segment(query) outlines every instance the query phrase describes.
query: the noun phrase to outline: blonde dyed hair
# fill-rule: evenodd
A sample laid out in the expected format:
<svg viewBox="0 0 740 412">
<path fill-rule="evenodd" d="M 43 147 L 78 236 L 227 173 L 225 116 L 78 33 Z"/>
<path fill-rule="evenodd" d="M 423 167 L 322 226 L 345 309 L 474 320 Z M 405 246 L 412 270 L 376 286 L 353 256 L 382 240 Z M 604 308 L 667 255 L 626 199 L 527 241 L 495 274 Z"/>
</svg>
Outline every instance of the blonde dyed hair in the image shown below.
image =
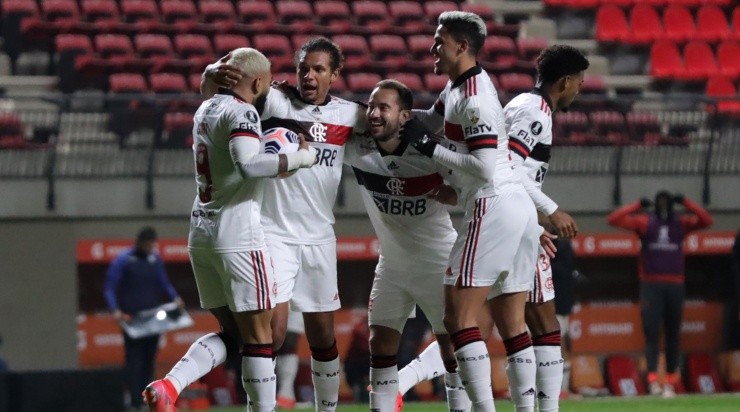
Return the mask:
<svg viewBox="0 0 740 412">
<path fill-rule="evenodd" d="M 270 73 L 271 68 L 271 64 L 265 55 L 256 49 L 247 47 L 246 47 L 233 50 L 227 64 L 232 65 L 238 68 L 248 77 L 254 77 L 266 73 Z"/>
</svg>

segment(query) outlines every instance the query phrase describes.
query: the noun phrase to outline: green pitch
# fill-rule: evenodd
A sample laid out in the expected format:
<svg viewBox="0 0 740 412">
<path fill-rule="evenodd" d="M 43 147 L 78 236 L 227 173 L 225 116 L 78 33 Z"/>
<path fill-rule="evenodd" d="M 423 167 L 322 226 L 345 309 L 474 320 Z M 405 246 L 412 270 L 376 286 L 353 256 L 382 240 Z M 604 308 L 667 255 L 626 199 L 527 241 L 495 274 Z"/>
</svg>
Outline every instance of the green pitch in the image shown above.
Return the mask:
<svg viewBox="0 0 740 412">
<path fill-rule="evenodd" d="M 686 395 L 667 400 L 655 397 L 619 398 L 614 397 L 561 401 L 561 411 L 566 412 L 644 412 L 690 412 L 694 411 L 703 412 L 735 412 L 740 411 L 740 393 L 707 396 L 701 395 Z M 424 403 L 410 402 L 404 405 L 404 412 L 447 412 L 446 406 L 442 403 Z M 341 412 L 367 412 L 369 407 L 365 404 L 341 404 L 336 411 Z M 515 410 L 511 402 L 499 401 L 496 405 L 497 411 L 510 412 Z M 211 408 L 211 412 L 244 412 L 244 408 Z M 308 412 L 314 409 L 297 409 L 294 411 Z"/>
</svg>

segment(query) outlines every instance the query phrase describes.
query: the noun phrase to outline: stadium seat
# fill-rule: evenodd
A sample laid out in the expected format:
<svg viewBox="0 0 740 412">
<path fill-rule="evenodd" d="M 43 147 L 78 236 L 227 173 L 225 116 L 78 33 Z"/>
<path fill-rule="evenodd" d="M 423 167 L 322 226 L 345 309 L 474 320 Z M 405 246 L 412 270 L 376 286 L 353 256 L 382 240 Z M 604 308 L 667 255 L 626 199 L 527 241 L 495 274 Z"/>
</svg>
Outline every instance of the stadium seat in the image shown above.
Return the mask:
<svg viewBox="0 0 740 412">
<path fill-rule="evenodd" d="M 422 76 L 426 73 L 433 67 L 434 57 L 431 55 L 430 50 L 433 44 L 432 36 L 428 35 L 416 34 L 418 35 L 411 35 L 406 37 L 408 48 L 412 58 L 408 59 L 404 67 L 405 71 L 414 72 Z"/>
<path fill-rule="evenodd" d="M 339 76 L 331 85 L 331 92 L 335 94 L 340 94 L 349 92 L 349 90 L 345 81 L 343 77 Z"/>
<path fill-rule="evenodd" d="M 347 85 L 349 89 L 356 93 L 368 93 L 372 91 L 377 83 L 382 79 L 381 76 L 375 73 L 352 73 L 347 75 Z"/>
<path fill-rule="evenodd" d="M 652 45 L 650 56 L 650 73 L 653 78 L 661 80 L 670 79 L 682 79 L 686 77 L 686 72 L 683 60 L 677 46 L 674 42 L 667 40 L 659 40 Z"/>
<path fill-rule="evenodd" d="M 613 395 L 620 396 L 628 396 L 643 395 L 646 393 L 645 386 L 639 375 L 635 360 L 632 357 L 624 355 L 610 355 L 605 362 L 605 366 L 608 388 Z"/>
<path fill-rule="evenodd" d="M 161 142 L 156 146 L 164 148 L 185 148 L 189 146 L 189 141 L 192 145 L 193 113 L 185 112 L 176 112 L 174 113 L 166 113 L 164 119 L 164 128 L 165 132 Z"/>
<path fill-rule="evenodd" d="M 488 36 L 483 47 L 483 60 L 481 64 L 489 71 L 498 71 L 508 69 L 514 66 L 518 59 L 516 46 L 514 42 L 511 38 L 502 36 Z"/>
<path fill-rule="evenodd" d="M 449 79 L 446 75 L 439 75 L 432 73 L 424 74 L 424 82 L 426 90 L 432 93 L 439 93 L 445 88 L 447 83 Z"/>
<path fill-rule="evenodd" d="M 66 53 L 70 53 L 88 55 L 92 55 L 94 52 L 92 42 L 88 36 L 80 34 L 60 34 L 55 37 L 55 49 L 58 54 Z"/>
<path fill-rule="evenodd" d="M 323 31 L 336 34 L 345 34 L 350 32 L 352 28 L 352 15 L 349 7 L 348 2 L 333 0 L 314 1 L 314 9 L 320 25 Z"/>
<path fill-rule="evenodd" d="M 159 56 L 171 57 L 175 52 L 169 37 L 163 34 L 139 34 L 134 37 L 134 43 L 138 55 L 145 58 L 149 58 Z"/>
<path fill-rule="evenodd" d="M 471 12 L 476 14 L 480 16 L 483 20 L 486 25 L 488 35 L 492 34 L 496 28 L 495 17 L 494 12 L 488 4 L 478 2 L 474 3 L 467 2 L 463 2 L 460 6 L 461 11 Z"/>
<path fill-rule="evenodd" d="M 590 143 L 597 145 L 621 145 L 628 142 L 628 138 L 625 132 L 625 119 L 622 113 L 614 111 L 594 111 L 589 116 L 593 131 L 593 138 Z"/>
<path fill-rule="evenodd" d="M 361 28 L 364 28 L 363 33 L 371 34 L 372 33 L 384 33 L 389 32 L 392 22 L 388 17 L 388 10 L 384 2 L 370 0 L 372 1 L 360 1 L 352 3 L 352 8 L 356 21 L 356 27 L 359 33 Z"/>
<path fill-rule="evenodd" d="M 699 39 L 713 42 L 728 38 L 731 34 L 731 31 L 724 13 L 720 8 L 714 5 L 705 5 L 698 10 L 697 17 L 698 26 L 697 29 L 697 35 Z M 738 26 L 734 26 L 735 33 L 739 30 Z"/>
<path fill-rule="evenodd" d="M 540 52 L 548 47 L 548 40 L 545 38 L 541 38 L 534 37 L 530 38 L 517 38 L 516 43 L 518 52 L 520 60 L 531 61 L 535 61 L 538 56 L 539 56 Z"/>
<path fill-rule="evenodd" d="M 660 144 L 661 136 L 661 127 L 657 117 L 655 114 L 646 112 L 629 112 L 626 116 L 626 121 L 629 134 L 630 143 L 636 144 L 655 145 Z"/>
<path fill-rule="evenodd" d="M 24 134 L 24 128 L 20 118 L 16 115 L 12 113 L 0 113 L 0 149 L 21 149 L 27 147 L 27 140 Z"/>
<path fill-rule="evenodd" d="M 117 4 L 114 0 L 82 0 L 81 5 L 82 19 L 92 25 L 96 32 L 105 32 L 118 31 L 121 25 L 121 18 Z"/>
<path fill-rule="evenodd" d="M 598 41 L 603 42 L 619 42 L 624 40 L 630 32 L 630 30 L 625 13 L 621 8 L 614 5 L 605 5 L 598 9 L 596 16 L 596 29 L 595 36 Z"/>
<path fill-rule="evenodd" d="M 134 57 L 134 51 L 132 43 L 128 36 L 119 34 L 101 34 L 95 36 L 94 41 L 96 52 L 102 57 L 109 60 L 111 64 L 117 65 L 129 63 Z"/>
<path fill-rule="evenodd" d="M 626 8 L 636 3 L 636 1 L 634 0 L 601 0 L 600 3 L 602 5 L 613 5 L 618 6 L 624 8 Z"/>
<path fill-rule="evenodd" d="M 648 44 L 664 36 L 664 32 L 660 17 L 656 11 L 652 6 L 644 4 L 637 4 L 631 9 L 630 18 L 630 22 L 631 30 L 627 39 L 631 44 Z"/>
<path fill-rule="evenodd" d="M 729 41 L 724 41 L 719 45 L 717 53 L 719 69 L 721 74 L 737 80 L 740 75 L 740 43 L 736 41 L 731 40 Z"/>
<path fill-rule="evenodd" d="M 225 55 L 231 51 L 237 48 L 245 47 L 249 47 L 250 43 L 249 39 L 245 36 L 236 34 L 216 34 L 213 39 L 214 45 L 214 50 L 216 54 L 220 57 Z"/>
<path fill-rule="evenodd" d="M 314 17 L 313 10 L 310 3 L 304 0 L 280 0 L 276 2 L 276 9 L 278 21 L 289 26 L 291 32 L 306 33 L 310 33 L 314 27 Z"/>
<path fill-rule="evenodd" d="M 733 11 L 732 16 L 732 25 L 733 29 L 732 36 L 735 40 L 740 40 L 740 6 L 736 6 Z"/>
<path fill-rule="evenodd" d="M 267 32 L 275 27 L 277 19 L 272 2 L 261 1 L 241 0 L 237 5 L 237 13 L 241 20 L 246 26 L 243 30 L 245 34 L 255 34 Z"/>
<path fill-rule="evenodd" d="M 581 86 L 581 93 L 585 94 L 602 95 L 607 93 L 607 87 L 605 81 L 603 77 L 598 75 L 585 75 L 583 83 Z"/>
<path fill-rule="evenodd" d="M 425 13 L 420 2 L 415 1 L 398 0 L 388 3 L 389 16 L 393 18 L 393 29 L 403 34 L 413 34 L 429 32 L 432 27 L 427 22 Z"/>
<path fill-rule="evenodd" d="M 367 68 L 371 63 L 370 49 L 364 37 L 359 35 L 354 35 L 347 34 L 343 35 L 335 35 L 332 39 L 341 49 L 345 57 L 344 69 L 350 72 L 360 71 Z"/>
<path fill-rule="evenodd" d="M 187 92 L 189 88 L 186 82 L 185 77 L 177 73 L 155 73 L 150 75 L 149 76 L 149 85 L 151 90 L 155 93 L 169 93 L 167 94 L 183 93 Z"/>
<path fill-rule="evenodd" d="M 665 37 L 670 40 L 675 41 L 685 41 L 692 39 L 696 36 L 696 25 L 689 9 L 682 5 L 672 4 L 665 9 L 663 15 L 663 20 L 665 31 Z"/>
<path fill-rule="evenodd" d="M 43 19 L 45 25 L 51 25 L 55 30 L 64 31 L 69 31 L 71 30 L 80 23 L 80 13 L 76 1 L 72 0 L 46 0 L 41 3 L 42 20 Z"/>
<path fill-rule="evenodd" d="M 116 73 L 109 76 L 109 91 L 112 93 L 146 93 L 148 90 L 145 78 L 141 74 L 135 73 Z"/>
<path fill-rule="evenodd" d="M 320 36 L 315 34 L 299 33 L 298 34 L 294 34 L 290 36 L 291 46 L 296 50 L 300 49 L 305 43 L 311 39 L 315 38 Z"/>
<path fill-rule="evenodd" d="M 179 34 L 174 37 L 174 47 L 176 52 L 183 58 L 192 60 L 195 59 L 208 61 L 213 60 L 213 51 L 210 40 L 205 35 L 191 34 Z"/>
<path fill-rule="evenodd" d="M 423 2 L 424 9 L 427 20 L 430 25 L 436 27 L 439 15 L 446 11 L 454 11 L 458 10 L 458 5 L 452 1 L 437 0 L 435 1 L 429 1 Z"/>
<path fill-rule="evenodd" d="M 724 388 L 712 356 L 706 353 L 691 353 L 686 356 L 686 377 L 689 389 L 692 392 L 708 394 L 723 392 Z"/>
<path fill-rule="evenodd" d="M 122 17 L 127 25 L 134 31 L 138 33 L 145 32 L 149 32 L 158 30 L 162 27 L 160 23 L 158 7 L 154 0 L 121 0 L 120 3 Z"/>
<path fill-rule="evenodd" d="M 417 74 L 413 73 L 398 72 L 396 73 L 389 73 L 384 77 L 388 79 L 393 79 L 398 81 L 404 84 L 414 93 L 425 92 L 425 91 L 421 77 Z"/>
<path fill-rule="evenodd" d="M 215 33 L 225 33 L 231 31 L 237 20 L 236 12 L 233 4 L 229 1 L 205 1 L 201 0 L 198 5 L 201 24 L 203 31 Z"/>
<path fill-rule="evenodd" d="M 369 45 L 371 53 L 375 55 L 376 59 L 381 61 L 386 70 L 391 71 L 397 70 L 404 66 L 408 59 L 408 51 L 403 37 L 396 35 L 388 35 L 380 34 L 369 37 Z"/>
<path fill-rule="evenodd" d="M 728 77 L 722 76 L 709 77 L 706 87 L 705 94 L 709 97 L 713 98 L 717 100 L 717 109 L 720 113 L 740 115 L 740 101 L 737 100 L 739 96 L 738 92 L 733 83 Z"/>
<path fill-rule="evenodd" d="M 264 53 L 270 60 L 272 64 L 272 69 L 274 72 L 285 71 L 293 70 L 293 63 L 292 48 L 289 39 L 283 35 L 267 34 L 253 37 L 252 42 L 254 47 Z"/>
<path fill-rule="evenodd" d="M 684 50 L 684 62 L 686 69 L 688 79 L 693 80 L 704 80 L 710 76 L 716 75 L 719 71 L 715 57 L 712 50 L 707 43 L 703 41 L 696 40 L 688 43 Z"/>
<path fill-rule="evenodd" d="M 602 369 L 596 356 L 592 355 L 577 355 L 570 358 L 571 368 L 571 375 L 570 386 L 571 390 L 577 393 L 581 393 L 589 391 L 597 391 L 605 389 L 604 378 L 602 374 Z"/>
<path fill-rule="evenodd" d="M 202 75 L 201 73 L 191 73 L 188 77 L 188 83 L 189 89 L 191 92 L 198 93 L 200 92 L 200 86 Z"/>
<path fill-rule="evenodd" d="M 502 90 L 511 96 L 532 90 L 535 85 L 534 77 L 521 73 L 506 73 L 499 76 L 498 75 Z"/>
</svg>

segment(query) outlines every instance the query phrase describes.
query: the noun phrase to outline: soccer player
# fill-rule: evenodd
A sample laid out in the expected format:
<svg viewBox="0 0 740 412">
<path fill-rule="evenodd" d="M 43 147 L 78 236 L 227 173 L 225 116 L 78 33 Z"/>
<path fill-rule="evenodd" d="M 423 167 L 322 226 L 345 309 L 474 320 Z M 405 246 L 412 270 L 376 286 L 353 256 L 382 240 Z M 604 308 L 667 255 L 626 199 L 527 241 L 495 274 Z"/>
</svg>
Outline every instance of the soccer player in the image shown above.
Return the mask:
<svg viewBox="0 0 740 412">
<path fill-rule="evenodd" d="M 394 80 L 384 80 L 377 84 L 370 96 L 367 111 L 369 136 L 352 140 L 347 145 L 345 162 L 352 166 L 359 185 L 365 206 L 379 240 L 381 253 L 377 265 L 368 309 L 370 358 L 370 411 L 393 412 L 400 401 L 397 357 L 401 335 L 406 321 L 418 304 L 427 316 L 438 341 L 447 370 L 445 377 L 450 410 L 469 410 L 470 404 L 456 370 L 456 363 L 452 346 L 442 321 L 443 280 L 449 254 L 456 237 L 447 209 L 436 199 L 456 197 L 454 189 L 443 184 L 443 179 L 450 174 L 449 169 L 427 158 L 399 138 L 400 126 L 410 118 L 413 99 L 411 91 L 403 84 Z"/>
<path fill-rule="evenodd" d="M 522 181 L 538 211 L 549 219 L 548 224 L 555 228 L 560 237 L 566 239 L 574 237 L 577 232 L 576 222 L 540 189 L 548 170 L 552 140 L 552 113 L 569 107 L 579 92 L 589 62 L 581 52 L 571 46 L 553 45 L 542 51 L 537 60 L 538 82 L 533 91 L 518 95 L 505 106 L 504 111 L 506 128 L 509 139 L 509 149 Z M 558 411 L 563 373 L 560 326 L 555 311 L 552 271 L 548 254 L 540 247 L 532 289 L 529 293 L 526 308 L 526 322 L 531 334 L 537 366 L 536 384 L 539 411 Z"/>
<path fill-rule="evenodd" d="M 255 49 L 241 48 L 231 52 L 228 63 L 240 69 L 245 75 L 229 90 L 223 89 L 202 104 L 194 116 L 193 143 L 197 192 L 192 208 L 188 244 L 189 252 L 202 307 L 209 310 L 219 321 L 222 331 L 203 336 L 194 343 L 185 355 L 163 379 L 152 382 L 142 394 L 151 412 L 174 412 L 176 398 L 185 387 L 225 361 L 228 350 L 237 351 L 241 346 L 243 385 L 251 400 L 253 412 L 273 411 L 275 407 L 275 378 L 272 360 L 272 336 L 270 323 L 274 302 L 270 286 L 273 281 L 273 272 L 260 221 L 260 204 L 265 177 L 314 165 L 316 152 L 302 139 L 298 152 L 287 154 L 260 154 L 261 127 L 257 110 L 264 104 L 271 82 L 270 63 L 265 56 Z"/>
<path fill-rule="evenodd" d="M 680 334 L 685 294 L 684 281 L 684 271 L 685 257 L 682 244 L 685 238 L 690 232 L 706 228 L 712 225 L 713 220 L 709 212 L 693 201 L 681 195 L 672 195 L 664 190 L 656 194 L 653 212 L 648 212 L 640 210 L 651 206 L 651 202 L 646 198 L 623 206 L 609 214 L 607 218 L 610 225 L 635 232 L 641 239 L 641 249 L 638 268 L 640 284 L 641 315 L 645 340 L 645 353 L 648 373 L 647 377 L 650 394 L 671 398 L 675 396 L 675 387 L 679 378 L 678 370 L 680 359 Z M 662 388 L 658 379 L 657 370 L 661 328 L 664 334 L 666 365 L 666 381 Z M 678 215 L 674 210 L 676 204 L 682 205 L 688 213 Z"/>
<path fill-rule="evenodd" d="M 488 353 L 477 323 L 477 316 L 488 299 L 492 300 L 491 315 L 504 341 L 508 359 L 507 371 L 512 397 L 519 411 L 534 411 L 536 369 L 532 342 L 525 325 L 524 310 L 537 256 L 538 238 L 542 233 L 534 205 L 523 187 L 510 159 L 502 109 L 495 89 L 487 73 L 476 64 L 476 57 L 486 38 L 486 26 L 480 17 L 472 13 L 454 11 L 441 13 L 431 52 L 435 58 L 434 73 L 448 75 L 450 80 L 432 109 L 432 116 L 443 117 L 445 137 L 458 143 L 453 151 L 424 135 L 425 127 L 421 120 L 411 119 L 404 126 L 400 137 L 419 151 L 460 175 L 459 189 L 465 215 L 450 257 L 445 282 L 445 309 L 444 322 L 453 342 L 460 376 L 476 412 L 495 411 L 491 386 L 491 366 Z"/>
<path fill-rule="evenodd" d="M 276 281 L 273 286 L 277 291 L 273 330 L 275 349 L 281 346 L 287 325 L 288 301 L 291 309 L 303 313 L 306 335 L 312 355 L 311 365 L 317 411 L 335 411 L 338 399 L 340 366 L 334 331 L 334 312 L 341 307 L 337 288 L 336 245 L 333 210 L 342 169 L 345 143 L 353 134 L 366 132 L 364 108 L 357 104 L 328 95 L 329 89 L 340 73 L 343 57 L 340 48 L 325 37 L 316 37 L 307 41 L 296 54 L 298 89 L 288 93 L 275 89 L 269 91 L 265 107 L 261 112 L 264 129 L 281 126 L 304 134 L 311 145 L 318 150 L 316 166 L 308 170 L 301 170 L 289 178 L 272 180 L 266 184 L 263 205 L 262 223 L 275 268 Z M 229 84 L 239 76 L 239 71 L 227 65 L 216 63 L 205 70 L 201 93 L 208 97 L 219 84 Z"/>
</svg>

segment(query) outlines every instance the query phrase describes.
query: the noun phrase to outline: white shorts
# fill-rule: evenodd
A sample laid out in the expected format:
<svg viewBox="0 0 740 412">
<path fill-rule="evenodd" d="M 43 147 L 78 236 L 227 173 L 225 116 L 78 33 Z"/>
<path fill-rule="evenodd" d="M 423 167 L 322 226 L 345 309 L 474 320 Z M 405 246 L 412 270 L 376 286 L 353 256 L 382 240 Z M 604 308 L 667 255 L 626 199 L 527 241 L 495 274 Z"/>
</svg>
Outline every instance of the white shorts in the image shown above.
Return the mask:
<svg viewBox="0 0 740 412">
<path fill-rule="evenodd" d="M 205 309 L 210 309 L 227 306 L 233 312 L 240 312 L 271 309 L 275 303 L 274 276 L 272 261 L 266 248 L 257 250 L 221 253 L 206 249 L 190 249 L 189 254 L 200 299 L 201 307 Z"/>
<path fill-rule="evenodd" d="M 552 277 L 552 269 L 550 259 L 542 246 L 539 246 L 538 257 L 533 280 L 533 286 L 528 295 L 528 302 L 535 303 L 543 303 L 554 299 L 555 295 L 554 285 Z"/>
<path fill-rule="evenodd" d="M 368 307 L 368 319 L 369 325 L 384 326 L 402 332 L 408 318 L 415 314 L 415 306 L 419 305 L 429 321 L 435 334 L 442 334 L 447 333 L 442 321 L 444 306 L 444 292 L 442 282 L 444 274 L 444 268 L 440 267 L 436 273 L 421 273 L 399 272 L 386 269 L 376 270 Z"/>
<path fill-rule="evenodd" d="M 303 334 L 305 330 L 304 323 L 303 314 L 299 312 L 289 311 L 287 325 L 287 331 L 299 334 Z"/>
<path fill-rule="evenodd" d="M 290 309 L 299 312 L 326 312 L 338 310 L 342 306 L 338 296 L 337 277 L 336 242 L 317 245 L 288 244 L 274 238 L 267 237 L 266 241 L 273 259 L 277 292 L 276 303 L 290 302 Z"/>
<path fill-rule="evenodd" d="M 444 285 L 458 285 L 464 287 L 492 287 L 488 299 L 504 294 L 529 291 L 532 286 L 532 275 L 535 265 L 539 241 L 537 241 L 543 229 L 538 225 L 535 207 L 525 191 L 515 191 L 491 197 L 476 199 L 471 221 L 463 222 L 451 253 L 448 270 L 444 280 Z"/>
</svg>

